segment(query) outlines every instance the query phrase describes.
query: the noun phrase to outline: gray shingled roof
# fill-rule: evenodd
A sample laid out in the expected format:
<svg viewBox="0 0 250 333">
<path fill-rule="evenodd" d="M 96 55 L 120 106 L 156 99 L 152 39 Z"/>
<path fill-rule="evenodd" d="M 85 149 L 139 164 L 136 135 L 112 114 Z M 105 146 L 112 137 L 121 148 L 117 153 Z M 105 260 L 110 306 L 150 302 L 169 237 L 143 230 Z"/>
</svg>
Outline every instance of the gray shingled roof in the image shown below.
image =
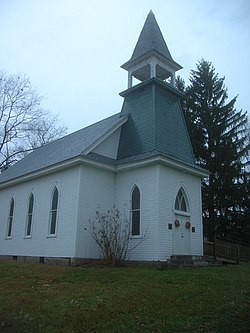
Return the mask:
<svg viewBox="0 0 250 333">
<path fill-rule="evenodd" d="M 158 24 L 154 15 L 152 11 L 150 11 L 147 17 L 134 50 L 132 56 L 129 61 L 120 66 L 128 71 L 129 66 L 133 63 L 145 56 L 151 52 L 155 52 L 162 56 L 173 64 L 174 64 L 177 70 L 183 68 L 178 63 L 174 61 L 172 57 L 165 41 Z"/>
<path fill-rule="evenodd" d="M 101 121 L 65 136 L 40 148 L 37 149 L 5 171 L 0 176 L 0 184 L 7 181 L 56 164 L 84 154 L 84 151 L 104 135 L 117 125 L 118 125 L 120 121 L 127 117 L 121 117 L 120 113 L 118 113 Z"/>
<path fill-rule="evenodd" d="M 173 61 L 172 57 L 169 51 L 163 36 L 154 15 L 152 11 L 150 11 L 148 15 L 140 35 L 130 60 L 131 61 L 135 59 L 144 55 L 152 50 L 154 50 L 166 58 L 172 61 Z"/>
</svg>

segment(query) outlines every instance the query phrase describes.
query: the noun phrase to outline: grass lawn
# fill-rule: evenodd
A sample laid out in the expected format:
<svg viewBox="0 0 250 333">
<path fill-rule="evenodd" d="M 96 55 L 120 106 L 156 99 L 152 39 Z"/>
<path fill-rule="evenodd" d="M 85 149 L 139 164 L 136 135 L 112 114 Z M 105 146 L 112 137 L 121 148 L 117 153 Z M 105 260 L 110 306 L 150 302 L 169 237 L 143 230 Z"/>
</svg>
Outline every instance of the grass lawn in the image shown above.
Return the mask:
<svg viewBox="0 0 250 333">
<path fill-rule="evenodd" d="M 0 262 L 0 332 L 12 333 L 33 332 L 31 333 L 92 332 L 126 333 L 147 332 L 153 333 L 168 332 L 246 332 L 250 333 L 250 264 L 231 266 L 210 267 L 193 269 L 178 269 L 158 270 L 154 268 L 141 267 L 133 268 L 104 268 L 62 267 L 39 264 L 35 265 L 20 263 L 14 262 Z"/>
</svg>

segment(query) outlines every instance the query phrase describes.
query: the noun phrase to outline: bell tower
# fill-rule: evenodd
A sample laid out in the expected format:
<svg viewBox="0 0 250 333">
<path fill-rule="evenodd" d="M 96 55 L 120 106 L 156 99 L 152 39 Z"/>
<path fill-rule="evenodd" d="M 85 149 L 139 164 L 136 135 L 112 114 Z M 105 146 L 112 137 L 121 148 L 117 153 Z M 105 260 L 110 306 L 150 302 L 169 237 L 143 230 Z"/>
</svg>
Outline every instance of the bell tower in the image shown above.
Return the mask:
<svg viewBox="0 0 250 333">
<path fill-rule="evenodd" d="M 182 68 L 178 63 L 174 61 L 171 55 L 152 11 L 150 11 L 148 15 L 130 60 L 125 63 L 121 67 L 128 71 L 128 88 L 119 94 L 124 98 L 121 115 L 128 115 L 128 121 L 123 125 L 120 138 L 118 153 L 118 159 L 128 158 L 132 158 L 136 159 L 151 155 L 159 155 L 186 163 L 190 165 L 194 165 L 194 159 L 191 144 L 186 126 L 181 103 L 182 94 L 175 86 L 175 72 Z M 133 85 L 133 78 L 139 79 L 140 83 Z"/>
<path fill-rule="evenodd" d="M 168 79 L 171 85 L 175 86 L 175 72 L 183 67 L 174 61 L 169 51 L 154 15 L 151 9 L 148 15 L 130 60 L 123 64 L 121 67 L 128 71 L 128 88 L 133 87 L 133 77 L 140 81 L 144 81 L 151 78 L 155 77 L 163 81 Z"/>
</svg>

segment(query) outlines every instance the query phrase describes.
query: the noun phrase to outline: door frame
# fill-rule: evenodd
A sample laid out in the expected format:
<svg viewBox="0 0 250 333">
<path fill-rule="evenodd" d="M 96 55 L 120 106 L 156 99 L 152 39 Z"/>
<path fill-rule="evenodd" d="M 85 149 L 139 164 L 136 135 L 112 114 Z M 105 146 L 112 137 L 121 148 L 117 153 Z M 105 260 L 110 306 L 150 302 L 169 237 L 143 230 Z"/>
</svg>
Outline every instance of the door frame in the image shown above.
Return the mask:
<svg viewBox="0 0 250 333">
<path fill-rule="evenodd" d="M 173 254 L 180 255 L 190 255 L 191 253 L 191 229 L 190 214 L 186 212 L 179 211 L 175 211 L 174 235 L 173 240 Z M 187 222 L 189 223 L 189 227 L 185 227 Z M 177 234 L 178 232 L 179 236 L 177 238 Z"/>
<path fill-rule="evenodd" d="M 173 253 L 178 255 L 191 255 L 191 231 L 190 233 L 191 226 L 191 222 L 190 203 L 189 205 L 190 200 L 188 199 L 187 192 L 184 187 L 182 182 L 181 185 L 176 193 L 174 201 L 173 209 L 175 220 L 174 226 L 173 249 Z M 187 222 L 189 223 L 187 227 Z"/>
</svg>

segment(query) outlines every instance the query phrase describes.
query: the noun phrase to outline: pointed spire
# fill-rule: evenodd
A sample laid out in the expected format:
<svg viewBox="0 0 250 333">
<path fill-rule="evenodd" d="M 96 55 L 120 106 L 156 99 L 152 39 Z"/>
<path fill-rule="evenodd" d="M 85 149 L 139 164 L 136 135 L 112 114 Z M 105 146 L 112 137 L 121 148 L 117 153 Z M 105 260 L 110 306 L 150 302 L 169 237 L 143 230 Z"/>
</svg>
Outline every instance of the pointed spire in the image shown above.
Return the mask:
<svg viewBox="0 0 250 333">
<path fill-rule="evenodd" d="M 155 15 L 151 9 L 147 17 L 140 35 L 130 60 L 131 61 L 146 54 L 147 53 L 153 50 L 161 55 L 166 58 L 173 61 L 173 60 L 167 46 L 158 24 L 155 18 Z"/>
<path fill-rule="evenodd" d="M 175 72 L 183 67 L 174 61 L 169 51 L 163 36 L 153 13 L 151 9 L 148 15 L 130 60 L 125 63 L 121 67 L 128 71 L 128 88 L 131 88 L 133 84 L 133 77 L 137 78 L 138 80 L 143 81 L 153 77 L 156 77 L 161 80 L 171 79 L 172 86 L 175 84 Z"/>
</svg>

